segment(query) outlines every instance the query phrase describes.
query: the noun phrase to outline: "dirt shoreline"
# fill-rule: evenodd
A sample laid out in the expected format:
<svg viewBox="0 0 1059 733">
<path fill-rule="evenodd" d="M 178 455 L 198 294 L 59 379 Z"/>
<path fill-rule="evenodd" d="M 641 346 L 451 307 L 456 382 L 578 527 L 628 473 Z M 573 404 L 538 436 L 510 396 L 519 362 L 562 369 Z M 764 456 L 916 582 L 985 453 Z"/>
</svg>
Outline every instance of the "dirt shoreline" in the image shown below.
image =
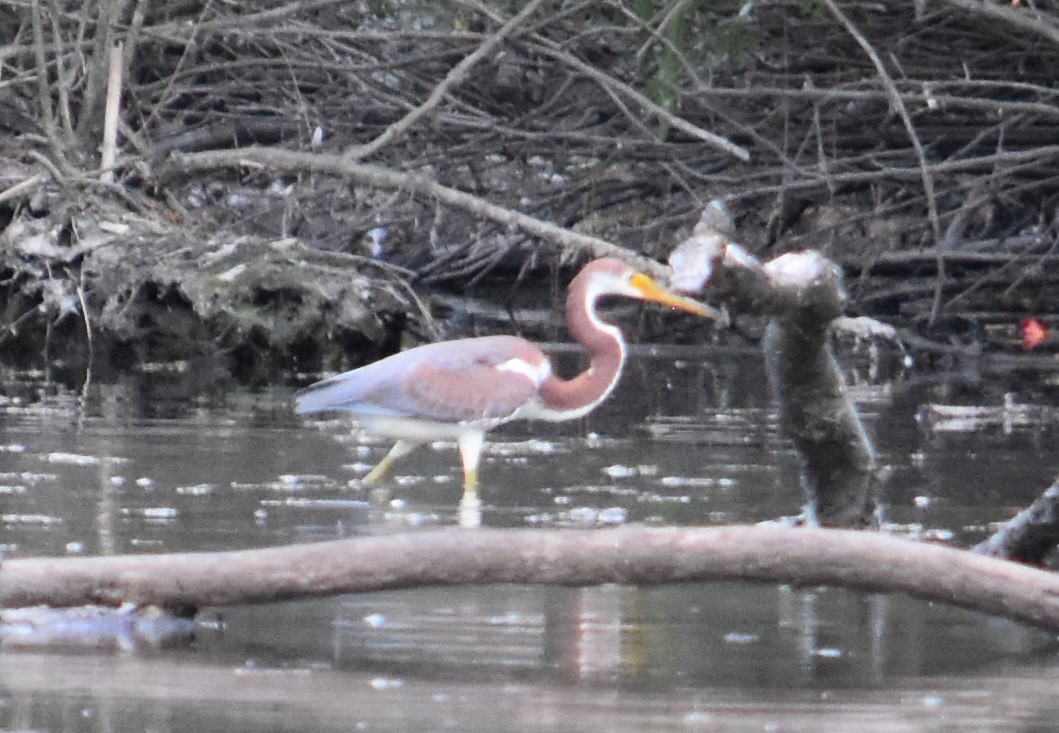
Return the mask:
<svg viewBox="0 0 1059 733">
<path fill-rule="evenodd" d="M 477 273 L 449 281 L 452 296 L 435 300 L 420 271 L 394 263 L 411 262 L 420 243 L 409 237 L 406 249 L 373 257 L 362 233 L 334 231 L 320 242 L 284 235 L 263 224 L 283 196 L 268 188 L 228 195 L 208 206 L 176 212 L 132 191 L 142 205 L 136 212 L 118 197 L 44 183 L 45 196 L 37 198 L 40 216 L 22 216 L 8 224 L 0 238 L 0 300 L 7 329 L 0 335 L 4 361 L 24 366 L 63 365 L 107 371 L 149 370 L 177 362 L 208 361 L 217 371 L 245 383 L 299 381 L 297 376 L 353 368 L 415 343 L 466 334 L 439 330 L 432 311 L 460 310 L 470 282 L 493 294 L 495 313 L 479 334 L 492 330 L 553 338 L 561 332 L 562 316 L 556 285 L 586 257 L 564 259 L 557 246 L 553 255 L 516 247 L 480 279 Z M 993 341 L 992 348 L 1014 346 L 1016 314 L 999 303 L 995 312 L 955 313 L 926 333 L 933 338 Z M 847 278 L 859 292 L 884 293 L 918 267 L 924 284 L 934 276 L 919 263 L 846 263 Z M 535 304 L 541 311 L 536 323 L 512 317 L 510 282 L 551 293 L 550 302 Z M 706 337 L 705 327 L 677 326 L 650 319 L 639 324 L 651 338 L 686 341 Z M 962 270 L 965 278 L 977 277 L 979 264 L 972 262 Z M 183 190 L 183 200 L 193 200 L 199 185 Z M 229 220 L 236 209 L 242 215 L 237 230 Z M 872 314 L 853 298 L 853 311 Z M 961 273 L 953 266 L 947 274 L 953 279 Z M 226 186 L 221 177 L 210 185 Z"/>
</svg>

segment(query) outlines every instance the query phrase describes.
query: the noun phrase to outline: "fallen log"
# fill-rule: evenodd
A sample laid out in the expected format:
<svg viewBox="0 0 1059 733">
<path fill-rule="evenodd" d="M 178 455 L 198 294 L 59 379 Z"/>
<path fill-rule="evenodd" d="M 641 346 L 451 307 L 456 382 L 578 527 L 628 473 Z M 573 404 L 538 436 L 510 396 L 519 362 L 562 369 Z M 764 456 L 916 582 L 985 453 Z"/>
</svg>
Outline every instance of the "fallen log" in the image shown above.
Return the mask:
<svg viewBox="0 0 1059 733">
<path fill-rule="evenodd" d="M 447 529 L 230 552 L 112 556 L 108 557 L 8 559 L 0 567 L 0 607 L 151 604 L 187 613 L 206 606 L 276 602 L 341 594 L 435 586 L 506 583 L 588 586 L 612 583 L 643 585 L 713 581 L 745 581 L 811 586 L 829 585 L 867 592 L 896 592 L 1006 617 L 1059 632 L 1059 575 L 975 553 L 872 532 L 772 525 L 701 528 L 624 527 L 602 530 Z"/>
</svg>

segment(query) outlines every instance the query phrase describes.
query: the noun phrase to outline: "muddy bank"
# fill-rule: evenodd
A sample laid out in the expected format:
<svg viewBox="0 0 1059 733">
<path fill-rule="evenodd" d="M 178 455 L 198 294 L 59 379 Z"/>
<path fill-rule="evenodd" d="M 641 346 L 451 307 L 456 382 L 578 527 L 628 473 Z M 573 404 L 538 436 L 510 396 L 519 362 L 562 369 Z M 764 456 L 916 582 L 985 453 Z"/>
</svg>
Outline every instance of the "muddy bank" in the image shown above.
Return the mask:
<svg viewBox="0 0 1059 733">
<path fill-rule="evenodd" d="M 0 338 L 5 361 L 28 366 L 63 365 L 102 371 L 163 368 L 174 363 L 207 359 L 221 372 L 247 382 L 300 381 L 298 374 L 353 368 L 418 342 L 497 330 L 541 338 L 563 338 L 561 297 L 564 281 L 589 254 L 562 256 L 560 248 L 532 250 L 516 242 L 507 248 L 490 239 L 499 256 L 462 274 L 447 274 L 442 289 L 431 277 L 430 260 L 420 254 L 422 236 L 410 225 L 422 204 L 410 198 L 389 210 L 397 224 L 384 226 L 369 217 L 347 226 L 361 201 L 331 199 L 328 216 L 311 216 L 317 230 L 287 234 L 291 194 L 311 200 L 316 182 L 285 184 L 279 175 L 248 187 L 215 175 L 206 186 L 194 181 L 169 192 L 182 206 L 170 207 L 137 195 L 135 208 L 124 198 L 44 182 L 37 189 L 32 206 L 24 206 L 0 236 L 0 316 L 7 325 Z M 899 317 L 912 296 L 928 297 L 937 272 L 929 256 L 894 256 L 846 263 L 846 277 L 859 292 L 892 293 L 881 303 L 862 298 L 853 310 Z M 1013 349 L 1017 342 L 1015 325 L 1026 290 L 1011 290 L 1006 300 L 994 299 L 991 310 L 950 314 L 925 333 L 956 354 L 986 348 Z M 656 314 L 622 321 L 645 339 L 697 341 L 715 333 L 701 324 L 685 324 Z M 989 272 L 974 258 L 950 265 L 946 276 L 953 282 L 973 282 Z M 738 332 L 721 338 L 757 341 L 764 322 L 743 316 Z M 515 312 L 512 286 L 537 293 L 529 311 Z M 473 217 L 448 215 L 446 224 L 452 231 L 475 226 Z M 744 216 L 750 240 L 762 231 Z M 465 298 L 480 293 L 484 301 L 470 304 Z M 660 252 L 679 240 L 656 243 Z"/>
<path fill-rule="evenodd" d="M 272 373 L 339 368 L 396 350 L 411 320 L 426 322 L 422 304 L 401 278 L 408 274 L 358 255 L 314 250 L 295 238 L 269 238 L 217 229 L 213 234 L 205 234 L 216 221 L 188 227 L 147 210 L 134 213 L 100 196 L 85 196 L 57 218 L 55 208 L 40 218 L 21 217 L 4 231 L 0 256 L 0 305 L 6 328 L 0 340 L 6 359 L 31 366 L 46 362 L 101 368 L 127 369 L 214 356 L 235 375 L 253 381 Z M 57 199 L 62 195 L 57 189 L 48 195 Z"/>
</svg>

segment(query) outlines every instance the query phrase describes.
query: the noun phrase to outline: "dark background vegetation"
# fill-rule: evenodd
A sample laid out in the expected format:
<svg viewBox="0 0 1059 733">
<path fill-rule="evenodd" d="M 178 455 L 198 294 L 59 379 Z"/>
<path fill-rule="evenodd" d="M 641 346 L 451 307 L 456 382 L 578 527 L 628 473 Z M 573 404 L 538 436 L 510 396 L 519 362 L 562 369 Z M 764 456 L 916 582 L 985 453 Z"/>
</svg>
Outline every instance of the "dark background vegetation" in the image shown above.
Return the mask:
<svg viewBox="0 0 1059 733">
<path fill-rule="evenodd" d="M 9 355 L 85 356 L 119 366 L 221 352 L 236 367 L 320 368 L 356 363 L 397 347 L 403 330 L 431 331 L 424 285 L 454 289 L 541 272 L 584 258 L 585 252 L 399 183 L 413 174 L 488 203 L 662 260 L 712 198 L 725 199 L 737 223 L 737 238 L 761 258 L 801 248 L 820 248 L 845 268 L 852 311 L 901 320 L 930 336 L 1011 345 L 1019 317 L 1056 312 L 1057 90 L 1059 15 L 1054 2 L 733 2 L 698 0 L 629 0 L 540 3 L 475 64 L 450 75 L 528 3 L 390 1 L 25 0 L 5 3 L 0 22 L 0 344 Z M 395 186 L 293 165 L 183 165 L 197 155 L 252 146 L 275 147 L 372 165 L 398 175 Z M 122 103 L 113 181 L 99 169 L 110 47 L 122 43 Z M 748 161 L 697 133 L 705 131 L 749 152 Z"/>
</svg>

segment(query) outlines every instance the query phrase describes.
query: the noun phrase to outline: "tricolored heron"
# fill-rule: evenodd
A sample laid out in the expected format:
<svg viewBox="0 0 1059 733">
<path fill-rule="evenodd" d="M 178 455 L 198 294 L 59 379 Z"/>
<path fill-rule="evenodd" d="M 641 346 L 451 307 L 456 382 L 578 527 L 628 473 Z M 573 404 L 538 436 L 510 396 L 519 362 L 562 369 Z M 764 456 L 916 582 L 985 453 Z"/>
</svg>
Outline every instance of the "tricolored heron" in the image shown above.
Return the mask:
<svg viewBox="0 0 1059 733">
<path fill-rule="evenodd" d="M 417 347 L 311 385 L 298 395 L 296 410 L 300 414 L 345 410 L 368 432 L 396 439 L 394 447 L 362 481 L 369 486 L 381 479 L 396 461 L 424 442 L 455 439 L 461 454 L 464 474 L 464 496 L 460 507 L 477 506 L 478 465 L 486 431 L 515 419 L 569 420 L 583 416 L 600 404 L 612 391 L 619 378 L 625 358 L 625 342 L 618 328 L 599 319 L 595 304 L 602 296 L 613 295 L 659 303 L 704 317 L 724 318 L 717 310 L 667 291 L 650 277 L 611 257 L 588 263 L 569 285 L 566 309 L 570 334 L 587 350 L 590 360 L 586 370 L 568 380 L 554 374 L 549 360 L 539 347 L 524 338 L 503 335 L 454 340 Z"/>
</svg>

